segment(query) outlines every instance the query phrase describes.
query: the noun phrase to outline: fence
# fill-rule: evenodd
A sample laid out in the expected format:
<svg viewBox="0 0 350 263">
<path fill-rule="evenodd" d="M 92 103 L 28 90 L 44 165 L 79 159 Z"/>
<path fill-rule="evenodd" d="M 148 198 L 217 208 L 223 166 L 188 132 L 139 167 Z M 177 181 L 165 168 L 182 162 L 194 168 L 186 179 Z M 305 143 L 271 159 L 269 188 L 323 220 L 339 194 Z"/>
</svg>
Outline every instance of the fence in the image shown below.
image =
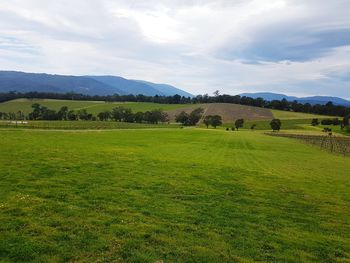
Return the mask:
<svg viewBox="0 0 350 263">
<path fill-rule="evenodd" d="M 265 134 L 272 136 L 284 137 L 302 140 L 303 141 L 309 144 L 315 145 L 330 152 L 335 153 L 341 154 L 345 156 L 350 156 L 350 137 L 337 136 L 326 134 L 328 135 L 317 135 L 295 134 L 289 134 L 274 132 L 270 132 Z"/>
</svg>

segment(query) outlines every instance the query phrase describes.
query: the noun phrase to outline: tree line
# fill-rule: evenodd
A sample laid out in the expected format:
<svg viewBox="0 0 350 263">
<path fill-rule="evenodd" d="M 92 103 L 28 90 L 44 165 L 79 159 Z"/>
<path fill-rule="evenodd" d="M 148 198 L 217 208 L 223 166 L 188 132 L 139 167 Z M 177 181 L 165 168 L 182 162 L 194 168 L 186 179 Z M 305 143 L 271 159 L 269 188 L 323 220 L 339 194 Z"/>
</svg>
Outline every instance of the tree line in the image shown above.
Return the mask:
<svg viewBox="0 0 350 263">
<path fill-rule="evenodd" d="M 312 119 L 311 124 L 312 126 L 325 125 L 333 125 L 335 126 L 340 125 L 341 129 L 341 130 L 345 130 L 350 132 L 350 126 L 349 124 L 350 114 L 345 116 L 344 116 L 342 120 L 338 118 L 329 119 L 325 119 L 321 120 L 321 121 L 317 118 Z"/>
<path fill-rule="evenodd" d="M 5 120 L 60 120 L 64 121 L 68 120 L 73 121 L 79 120 L 88 121 L 97 121 L 95 120 L 105 121 L 114 120 L 112 121 L 126 122 L 149 123 L 156 124 L 160 122 L 168 122 L 169 120 L 167 113 L 160 109 L 154 109 L 150 111 L 142 112 L 138 112 L 134 113 L 130 108 L 126 108 L 122 106 L 115 107 L 110 111 L 106 110 L 99 113 L 95 116 L 87 111 L 86 109 L 76 110 L 78 111 L 71 110 L 66 106 L 61 107 L 58 111 L 48 108 L 37 103 L 32 104 L 32 110 L 27 116 L 21 111 L 14 113 L 8 113 L 0 112 L 0 119 Z"/>
<path fill-rule="evenodd" d="M 324 105 L 319 104 L 313 105 L 309 103 L 300 103 L 296 101 L 287 101 L 287 99 L 267 101 L 262 98 L 256 98 L 256 99 L 244 96 L 220 94 L 218 93 L 214 96 L 209 96 L 208 94 L 200 95 L 193 97 L 186 97 L 178 95 L 170 96 L 162 96 L 154 95 L 156 96 L 133 95 L 119 95 L 95 96 L 72 93 L 67 93 L 63 94 L 57 93 L 33 92 L 24 93 L 14 92 L 9 92 L 5 93 L 0 93 L 0 102 L 6 101 L 19 98 L 30 98 L 28 99 L 37 98 L 54 99 L 77 100 L 83 100 L 87 101 L 92 100 L 96 101 L 117 102 L 123 102 L 127 101 L 134 102 L 149 102 L 167 104 L 188 104 L 211 103 L 229 103 L 245 105 L 258 107 L 288 111 L 308 113 L 324 115 L 339 116 L 343 117 L 350 114 L 350 107 L 334 105 L 331 101 Z"/>
</svg>

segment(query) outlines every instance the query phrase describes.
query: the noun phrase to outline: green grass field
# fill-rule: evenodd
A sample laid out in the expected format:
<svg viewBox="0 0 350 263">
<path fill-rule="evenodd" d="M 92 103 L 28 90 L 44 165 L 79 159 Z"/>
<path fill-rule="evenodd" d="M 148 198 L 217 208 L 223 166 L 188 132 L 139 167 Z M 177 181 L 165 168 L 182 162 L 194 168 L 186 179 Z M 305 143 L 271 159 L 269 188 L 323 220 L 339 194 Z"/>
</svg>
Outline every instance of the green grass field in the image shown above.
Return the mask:
<svg viewBox="0 0 350 263">
<path fill-rule="evenodd" d="M 42 105 L 54 110 L 59 110 L 63 106 L 67 106 L 71 110 L 78 110 L 85 109 L 89 112 L 95 115 L 101 112 L 106 110 L 110 110 L 118 106 L 123 106 L 131 109 L 135 112 L 139 111 L 143 112 L 154 109 L 162 109 L 165 111 L 177 109 L 183 107 L 188 107 L 188 105 L 182 104 L 161 104 L 142 102 L 115 102 L 89 101 L 80 101 L 64 100 L 42 99 L 17 99 L 6 102 L 0 103 L 0 112 L 16 112 L 20 110 L 26 114 L 32 111 L 31 105 L 35 103 Z"/>
<path fill-rule="evenodd" d="M 310 119 L 310 120 L 314 118 L 324 119 L 329 118 L 336 118 L 333 116 L 327 116 L 323 115 L 311 114 L 297 112 L 293 112 L 277 110 L 271 110 L 275 118 L 287 120 L 300 119 Z"/>
<path fill-rule="evenodd" d="M 157 128 L 169 128 L 180 127 L 180 125 L 175 123 L 168 124 L 166 123 L 153 124 L 141 123 L 133 123 L 110 121 L 26 121 L 26 123 L 16 123 L 12 121 L 0 121 L 0 128 L 33 129 L 48 129 L 79 130 L 86 129 L 84 130 L 115 129 L 124 129 Z"/>
<path fill-rule="evenodd" d="M 226 132 L 221 130 L 193 129 L 172 129 L 97 131 L 66 131 L 0 129 L 0 262 L 154 262 L 158 260 L 171 262 L 350 262 L 350 183 L 349 179 L 350 163 L 348 158 L 328 153 L 293 139 L 267 136 L 258 131 Z"/>
</svg>

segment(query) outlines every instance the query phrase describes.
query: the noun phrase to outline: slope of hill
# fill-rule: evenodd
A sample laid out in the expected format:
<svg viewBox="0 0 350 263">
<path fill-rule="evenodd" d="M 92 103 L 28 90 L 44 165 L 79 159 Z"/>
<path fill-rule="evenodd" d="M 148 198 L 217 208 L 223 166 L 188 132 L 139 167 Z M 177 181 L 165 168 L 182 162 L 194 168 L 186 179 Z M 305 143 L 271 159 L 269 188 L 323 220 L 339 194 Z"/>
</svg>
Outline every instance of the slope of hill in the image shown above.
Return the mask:
<svg viewBox="0 0 350 263">
<path fill-rule="evenodd" d="M 166 84 L 157 84 L 145 81 L 139 80 L 135 80 L 138 82 L 146 84 L 153 87 L 154 88 L 163 94 L 167 96 L 171 96 L 172 95 L 177 94 L 181 96 L 189 97 L 193 97 L 193 94 L 191 94 L 187 92 L 170 85 Z"/>
<path fill-rule="evenodd" d="M 88 77 L 98 81 L 122 91 L 117 94 L 133 94 L 135 95 L 142 94 L 146 96 L 162 95 L 166 95 L 149 85 L 136 81 L 126 79 L 121 77 L 113 76 L 88 76 Z M 175 94 L 170 94 L 173 95 Z"/>
<path fill-rule="evenodd" d="M 105 95 L 117 93 L 122 95 L 122 91 L 90 78 L 75 76 L 52 75 L 48 74 L 38 74 L 18 72 L 8 71 L 0 71 L 0 92 L 7 92 L 11 91 L 26 92 L 32 91 L 43 92 L 48 92 L 63 93 L 72 92 L 93 95 Z"/>
<path fill-rule="evenodd" d="M 12 71 L 0 71 L 0 92 L 8 92 L 10 91 L 25 92 L 35 91 L 40 92 L 44 92 L 63 93 L 72 92 L 90 95 L 111 95 L 115 94 L 124 95 L 130 94 L 137 95 L 141 94 L 147 96 L 164 95 L 171 96 L 177 94 L 184 96 L 193 96 L 193 95 L 169 85 L 163 84 L 155 84 L 150 82 L 131 80 L 116 76 L 76 76 L 56 75 L 48 74 L 28 73 Z"/>
<path fill-rule="evenodd" d="M 238 95 L 243 96 L 250 97 L 255 99 L 259 97 L 264 99 L 268 101 L 275 100 L 280 100 L 285 99 L 289 101 L 293 101 L 295 100 L 301 103 L 320 104 L 325 104 L 329 102 L 330 100 L 333 104 L 337 105 L 350 106 L 350 101 L 347 100 L 342 98 L 337 97 L 325 96 L 320 96 L 302 97 L 298 97 L 290 96 L 282 94 L 266 92 L 260 92 L 256 93 L 243 93 Z"/>
<path fill-rule="evenodd" d="M 71 110 L 76 110 L 86 109 L 90 113 L 96 115 L 100 112 L 113 109 L 118 106 L 123 106 L 127 108 L 131 108 L 135 112 L 139 111 L 143 112 L 155 109 L 161 109 L 165 111 L 189 107 L 185 104 L 162 104 L 143 102 L 114 102 L 92 101 L 65 100 L 43 99 L 17 99 L 9 101 L 0 103 L 0 112 L 18 112 L 19 110 L 26 114 L 30 113 L 32 111 L 31 104 L 37 103 L 50 109 L 59 110 L 63 106 L 67 106 Z"/>
<path fill-rule="evenodd" d="M 175 116 L 181 112 L 181 111 L 190 112 L 194 109 L 199 107 L 204 109 L 204 116 L 209 115 L 220 115 L 225 123 L 231 123 L 240 118 L 247 120 L 267 120 L 269 121 L 273 118 L 279 118 L 283 120 L 304 119 L 309 123 L 311 118 L 317 118 L 322 119 L 335 117 L 328 116 L 282 111 L 256 107 L 235 104 L 223 103 L 197 104 L 164 104 L 141 102 L 114 102 L 92 101 L 64 100 L 42 99 L 18 99 L 0 103 L 0 112 L 18 112 L 19 110 L 26 114 L 32 111 L 31 104 L 38 103 L 51 109 L 58 110 L 63 106 L 67 106 L 72 110 L 78 110 L 85 109 L 92 114 L 96 115 L 100 112 L 107 110 L 111 110 L 118 106 L 123 106 L 131 109 L 135 112 L 139 111 L 143 112 L 159 108 L 167 112 L 171 121 L 175 122 Z"/>
</svg>

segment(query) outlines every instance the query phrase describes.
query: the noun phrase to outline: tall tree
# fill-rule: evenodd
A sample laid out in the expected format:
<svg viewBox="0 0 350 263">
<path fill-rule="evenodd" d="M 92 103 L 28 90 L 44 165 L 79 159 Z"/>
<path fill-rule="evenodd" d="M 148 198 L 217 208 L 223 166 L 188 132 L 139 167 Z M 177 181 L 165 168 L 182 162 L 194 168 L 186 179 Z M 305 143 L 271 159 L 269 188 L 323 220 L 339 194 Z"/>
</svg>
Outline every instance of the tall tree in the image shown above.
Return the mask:
<svg viewBox="0 0 350 263">
<path fill-rule="evenodd" d="M 244 123 L 244 119 L 237 119 L 235 122 L 235 126 L 237 130 L 240 128 L 242 128 Z"/>
<path fill-rule="evenodd" d="M 279 131 L 281 127 L 281 123 L 280 119 L 273 119 L 270 123 L 270 125 L 273 131 Z"/>
<path fill-rule="evenodd" d="M 219 115 L 215 115 L 211 116 L 211 125 L 215 128 L 218 126 L 222 125 L 222 117 Z"/>
</svg>

